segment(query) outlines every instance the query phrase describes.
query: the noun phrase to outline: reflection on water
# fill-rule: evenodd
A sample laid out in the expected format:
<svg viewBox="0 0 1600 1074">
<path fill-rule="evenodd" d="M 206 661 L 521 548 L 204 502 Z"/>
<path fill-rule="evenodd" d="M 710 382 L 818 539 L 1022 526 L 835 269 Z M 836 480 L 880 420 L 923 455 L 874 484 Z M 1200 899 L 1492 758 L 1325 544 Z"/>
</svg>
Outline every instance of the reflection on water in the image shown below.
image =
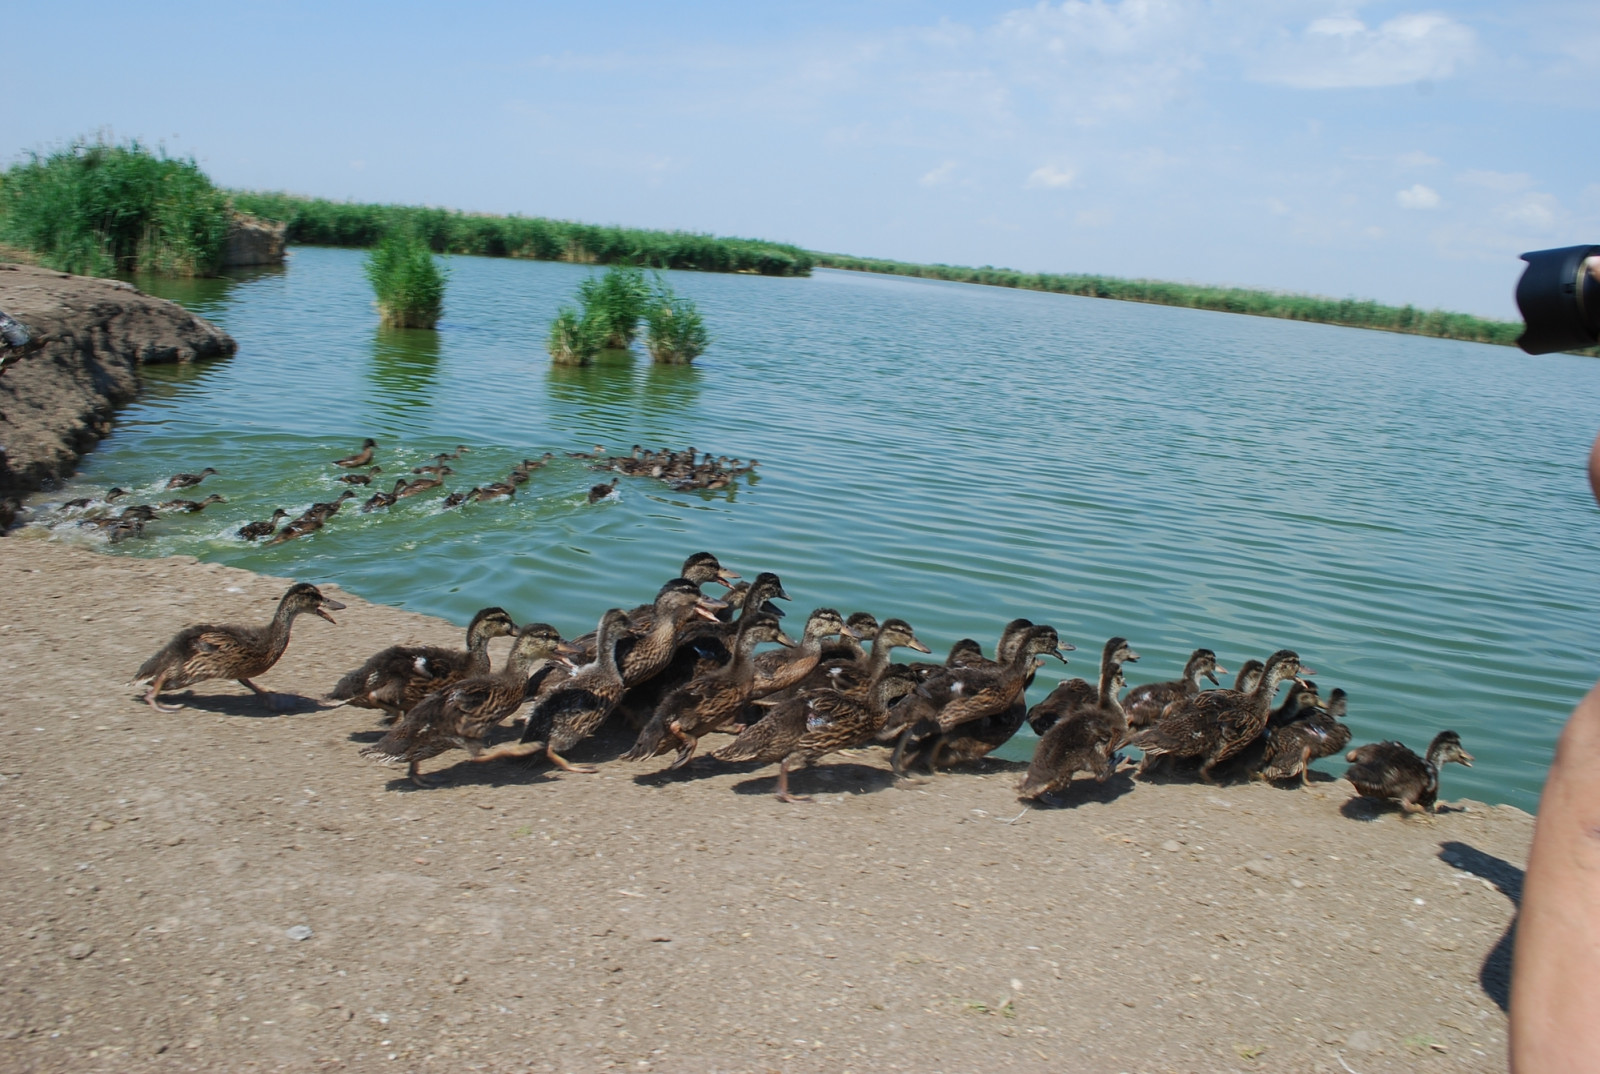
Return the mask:
<svg viewBox="0 0 1600 1074">
<path fill-rule="evenodd" d="M 178 303 L 208 319 L 219 320 L 224 318 L 230 297 L 239 287 L 264 278 L 281 277 L 288 271 L 285 265 L 242 267 L 228 270 L 218 277 L 198 278 L 174 278 L 143 274 L 132 275 L 127 279 L 142 291 L 153 296 Z"/>
<path fill-rule="evenodd" d="M 368 397 L 368 402 L 376 407 L 387 405 L 404 408 L 428 407 L 437 381 L 442 345 L 438 331 L 422 329 L 392 328 L 380 326 L 373 337 L 370 379 L 375 392 Z"/>
<path fill-rule="evenodd" d="M 380 333 L 358 251 L 296 248 L 289 270 L 226 281 L 178 281 L 241 342 L 238 357 L 208 366 L 147 371 L 153 389 L 128 409 L 63 499 L 120 484 L 135 502 L 160 501 L 166 475 L 216 466 L 203 490 L 228 497 L 201 515 L 161 520 L 119 554 L 187 554 L 280 576 L 336 581 L 366 597 L 465 622 L 486 604 L 582 634 L 606 607 L 643 602 L 694 550 L 711 549 L 737 572 L 779 571 L 800 615 L 819 605 L 905 617 L 940 655 L 961 636 L 992 641 L 1013 616 L 1053 623 L 1079 649 L 1070 667 L 1041 670 L 1036 699 L 1064 675 L 1089 674 L 1102 641 L 1120 634 L 1143 654 L 1135 682 L 1175 678 L 1193 647 L 1212 647 L 1226 666 L 1291 645 L 1319 672 L 1319 686 L 1346 688 L 1356 742 L 1396 737 L 1420 749 L 1445 725 L 1459 732 L 1478 764 L 1444 774 L 1444 794 L 1534 806 L 1560 722 L 1589 685 L 1600 648 L 1600 575 L 1593 570 L 1594 511 L 1581 466 L 1600 406 L 1600 362 L 1560 354 L 1532 360 L 1510 349 L 1187 310 L 825 271 L 810 279 L 668 274 L 705 314 L 715 343 L 694 367 L 656 367 L 640 348 L 585 368 L 552 367 L 542 345 L 550 320 L 590 269 L 566 264 L 456 257 L 440 331 Z M 332 463 L 370 435 L 387 478 L 465 443 L 449 491 L 501 480 L 518 459 L 555 453 L 512 500 L 441 510 L 439 492 L 410 498 L 381 513 L 342 512 L 318 535 L 269 548 L 244 545 L 232 531 L 281 505 L 295 513 L 342 490 Z M 585 491 L 604 476 L 565 454 L 599 443 L 622 455 L 635 443 L 762 459 L 761 476 L 721 492 L 678 492 L 646 477 L 622 477 L 616 497 L 590 506 Z M 1026 735 L 1006 755 L 1026 756 Z"/>
</svg>

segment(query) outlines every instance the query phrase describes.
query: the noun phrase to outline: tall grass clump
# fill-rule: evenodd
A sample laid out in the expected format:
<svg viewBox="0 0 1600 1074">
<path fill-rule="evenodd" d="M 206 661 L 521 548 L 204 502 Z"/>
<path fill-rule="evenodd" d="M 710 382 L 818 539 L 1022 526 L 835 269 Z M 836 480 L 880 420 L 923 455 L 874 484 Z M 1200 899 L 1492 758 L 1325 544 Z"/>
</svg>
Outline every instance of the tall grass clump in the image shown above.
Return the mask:
<svg viewBox="0 0 1600 1074">
<path fill-rule="evenodd" d="M 596 264 L 785 276 L 809 276 L 813 255 L 797 246 L 761 240 L 721 237 L 696 233 L 592 225 L 540 217 L 471 214 L 436 208 L 340 202 L 275 193 L 232 191 L 233 204 L 242 211 L 286 224 L 289 243 L 368 248 L 393 229 L 407 229 L 427 241 L 435 252 Z"/>
<path fill-rule="evenodd" d="M 602 347 L 610 349 L 628 349 L 637 335 L 640 321 L 651 298 L 651 288 L 639 269 L 613 267 L 601 276 L 590 276 L 579 285 L 578 296 L 586 320 L 591 320 L 602 335 Z"/>
<path fill-rule="evenodd" d="M 419 238 L 398 232 L 385 238 L 369 255 L 363 268 L 374 290 L 383 324 L 393 327 L 434 328 L 440 315 L 445 286 L 445 273 L 439 268 L 428 245 Z"/>
<path fill-rule="evenodd" d="M 695 304 L 690 300 L 677 296 L 667 284 L 658 278 L 655 291 L 644 313 L 647 335 L 647 347 L 654 361 L 666 364 L 688 364 L 704 352 L 709 342 L 709 336 Z"/>
<path fill-rule="evenodd" d="M 552 323 L 547 338 L 547 349 L 556 364 L 583 365 L 592 362 L 603 348 L 605 340 L 605 327 L 597 320 L 586 316 L 580 308 L 568 305 L 561 308 Z"/>
<path fill-rule="evenodd" d="M 173 159 L 133 141 L 121 144 L 80 141 L 44 156 L 34 152 L 0 177 L 0 236 L 7 242 L 35 253 L 44 264 L 62 271 L 99 276 L 142 271 L 171 276 L 204 276 L 217 272 L 231 220 L 228 200 L 191 159 Z"/>
</svg>

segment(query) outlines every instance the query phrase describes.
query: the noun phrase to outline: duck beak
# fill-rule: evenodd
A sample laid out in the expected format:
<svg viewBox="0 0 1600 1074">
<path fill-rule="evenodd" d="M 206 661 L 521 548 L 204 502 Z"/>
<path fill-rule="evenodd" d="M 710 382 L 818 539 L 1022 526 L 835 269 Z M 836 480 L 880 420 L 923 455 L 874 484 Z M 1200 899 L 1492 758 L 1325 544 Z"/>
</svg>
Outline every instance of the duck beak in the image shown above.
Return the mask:
<svg viewBox="0 0 1600 1074">
<path fill-rule="evenodd" d="M 1126 662 L 1136 662 L 1140 659 L 1139 654 L 1130 650 L 1126 656 Z"/>
<path fill-rule="evenodd" d="M 695 606 L 695 613 L 705 619 L 714 622 L 719 622 L 715 609 L 717 607 L 727 607 L 726 602 L 718 602 L 714 605 L 705 603 L 697 603 Z"/>
<path fill-rule="evenodd" d="M 913 636 L 907 644 L 909 648 L 921 653 L 928 654 L 932 651 L 917 639 Z"/>
<path fill-rule="evenodd" d="M 570 642 L 562 640 L 557 645 L 554 651 L 558 654 L 567 656 L 580 654 L 581 650 Z"/>
<path fill-rule="evenodd" d="M 859 640 L 863 637 L 846 624 L 841 626 L 840 635 Z"/>
<path fill-rule="evenodd" d="M 332 616 L 328 614 L 328 610 L 343 610 L 347 606 L 342 603 L 329 598 L 323 598 L 320 604 L 315 610 L 316 614 L 337 626 L 336 620 Z"/>
<path fill-rule="evenodd" d="M 741 577 L 738 574 L 725 568 L 719 569 L 715 580 L 730 590 L 734 588 L 733 581 Z"/>
<path fill-rule="evenodd" d="M 1458 759 L 1465 767 L 1472 767 L 1472 763 L 1475 758 L 1471 755 L 1462 750 L 1458 758 Z"/>
<path fill-rule="evenodd" d="M 785 633 L 780 631 L 774 640 L 787 647 L 797 647 L 799 644 Z"/>
<path fill-rule="evenodd" d="M 1064 644 L 1048 652 L 1048 655 L 1052 655 L 1061 661 L 1064 665 L 1070 663 L 1064 653 L 1066 651 L 1072 651 L 1075 647 L 1069 644 L 1063 643 Z"/>
<path fill-rule="evenodd" d="M 1215 685 L 1221 686 L 1217 675 L 1224 675 L 1228 674 L 1228 670 L 1218 665 L 1214 669 L 1204 672 L 1205 676 Z"/>
</svg>

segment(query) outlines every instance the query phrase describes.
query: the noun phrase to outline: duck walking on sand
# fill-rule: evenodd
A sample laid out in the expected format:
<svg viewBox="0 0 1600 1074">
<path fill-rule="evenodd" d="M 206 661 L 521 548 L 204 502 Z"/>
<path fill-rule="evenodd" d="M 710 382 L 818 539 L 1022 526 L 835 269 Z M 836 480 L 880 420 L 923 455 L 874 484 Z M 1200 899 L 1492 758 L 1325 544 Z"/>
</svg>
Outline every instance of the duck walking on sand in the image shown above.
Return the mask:
<svg viewBox="0 0 1600 1074">
<path fill-rule="evenodd" d="M 1198 648 L 1192 653 L 1179 680 L 1144 684 L 1135 687 L 1126 694 L 1121 703 L 1131 727 L 1142 728 L 1155 722 L 1167 705 L 1181 698 L 1200 692 L 1200 680 L 1205 677 L 1214 685 L 1220 685 L 1218 676 L 1228 674 L 1227 670 L 1218 664 L 1216 654 L 1209 648 Z"/>
<path fill-rule="evenodd" d="M 361 449 L 358 453 L 334 461 L 333 465 L 348 468 L 356 468 L 368 466 L 372 461 L 377 444 L 374 439 L 368 438 L 363 441 Z"/>
<path fill-rule="evenodd" d="M 342 610 L 346 605 L 327 597 L 309 583 L 297 583 L 285 593 L 271 622 L 264 627 L 201 624 L 184 628 L 139 668 L 133 682 L 150 682 L 144 699 L 151 708 L 166 712 L 178 711 L 180 707 L 160 704 L 158 695 L 165 689 L 179 689 L 201 681 L 231 677 L 247 687 L 272 709 L 280 706 L 276 697 L 249 680 L 266 672 L 278 661 L 288 644 L 292 622 L 301 613 L 310 612 L 333 623 L 329 610 Z"/>
<path fill-rule="evenodd" d="M 493 638 L 517 634 L 518 628 L 507 612 L 498 607 L 487 607 L 476 613 L 467 627 L 465 652 L 437 646 L 390 646 L 367 660 L 364 664 L 342 677 L 325 699 L 353 707 L 382 709 L 386 714 L 385 722 L 393 722 L 430 693 L 466 678 L 490 673 L 488 645 Z"/>
<path fill-rule="evenodd" d="M 169 490 L 198 486 L 206 477 L 218 473 L 214 468 L 207 467 L 198 473 L 180 473 L 172 476 L 164 487 Z"/>
<path fill-rule="evenodd" d="M 508 717 L 522 704 L 530 675 L 552 658 L 560 644 L 559 632 L 547 624 L 530 624 L 520 630 L 505 668 L 501 672 L 470 677 L 424 696 L 380 741 L 359 751 L 383 764 L 407 763 L 409 780 L 421 788 L 432 785 L 419 772 L 420 762 L 453 749 L 465 749 L 472 758 L 480 757 L 488 731 Z"/>
<path fill-rule="evenodd" d="M 1440 768 L 1444 763 L 1455 762 L 1471 768 L 1474 758 L 1463 749 L 1459 734 L 1448 729 L 1435 735 L 1424 759 L 1396 740 L 1356 747 L 1345 756 L 1352 763 L 1345 776 L 1363 798 L 1396 801 L 1407 814 L 1426 814 L 1434 811 L 1438 797 Z"/>
<path fill-rule="evenodd" d="M 1116 751 L 1128 740 L 1128 720 L 1118 695 L 1124 684 L 1122 668 L 1123 661 L 1136 661 L 1138 657 L 1125 638 L 1113 637 L 1103 648 L 1097 694 L 1094 702 L 1060 714 L 1040 740 L 1026 775 L 1019 785 L 1019 797 L 1038 798 L 1067 787 L 1078 772 L 1089 772 L 1098 783 L 1105 782 L 1114 772 Z"/>
</svg>

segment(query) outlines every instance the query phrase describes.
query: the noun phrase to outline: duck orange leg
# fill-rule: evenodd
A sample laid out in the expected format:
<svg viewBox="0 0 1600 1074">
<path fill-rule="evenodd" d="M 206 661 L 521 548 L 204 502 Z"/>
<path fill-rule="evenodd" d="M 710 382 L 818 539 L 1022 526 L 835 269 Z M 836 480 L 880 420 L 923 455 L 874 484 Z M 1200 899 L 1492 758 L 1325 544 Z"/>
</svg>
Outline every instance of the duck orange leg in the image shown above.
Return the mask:
<svg viewBox="0 0 1600 1074">
<path fill-rule="evenodd" d="M 789 791 L 788 782 L 788 760 L 786 759 L 780 763 L 777 792 L 777 798 L 781 801 L 788 803 L 812 802 L 813 798 L 809 796 L 796 796 Z"/>
<path fill-rule="evenodd" d="M 586 765 L 575 765 L 563 758 L 551 747 L 547 746 L 545 752 L 549 761 L 564 771 L 581 774 L 594 774 L 598 772 L 598 768 Z"/>
<path fill-rule="evenodd" d="M 168 671 L 162 671 L 152 681 L 144 697 L 145 702 L 155 710 L 169 713 L 181 711 L 182 706 L 174 705 L 164 705 L 159 702 L 158 696 L 168 675 Z"/>
<path fill-rule="evenodd" d="M 278 695 L 261 688 L 246 678 L 238 678 L 238 682 L 252 690 L 260 701 L 267 706 L 269 710 L 276 711 L 293 705 L 293 699 L 283 699 Z"/>
</svg>

